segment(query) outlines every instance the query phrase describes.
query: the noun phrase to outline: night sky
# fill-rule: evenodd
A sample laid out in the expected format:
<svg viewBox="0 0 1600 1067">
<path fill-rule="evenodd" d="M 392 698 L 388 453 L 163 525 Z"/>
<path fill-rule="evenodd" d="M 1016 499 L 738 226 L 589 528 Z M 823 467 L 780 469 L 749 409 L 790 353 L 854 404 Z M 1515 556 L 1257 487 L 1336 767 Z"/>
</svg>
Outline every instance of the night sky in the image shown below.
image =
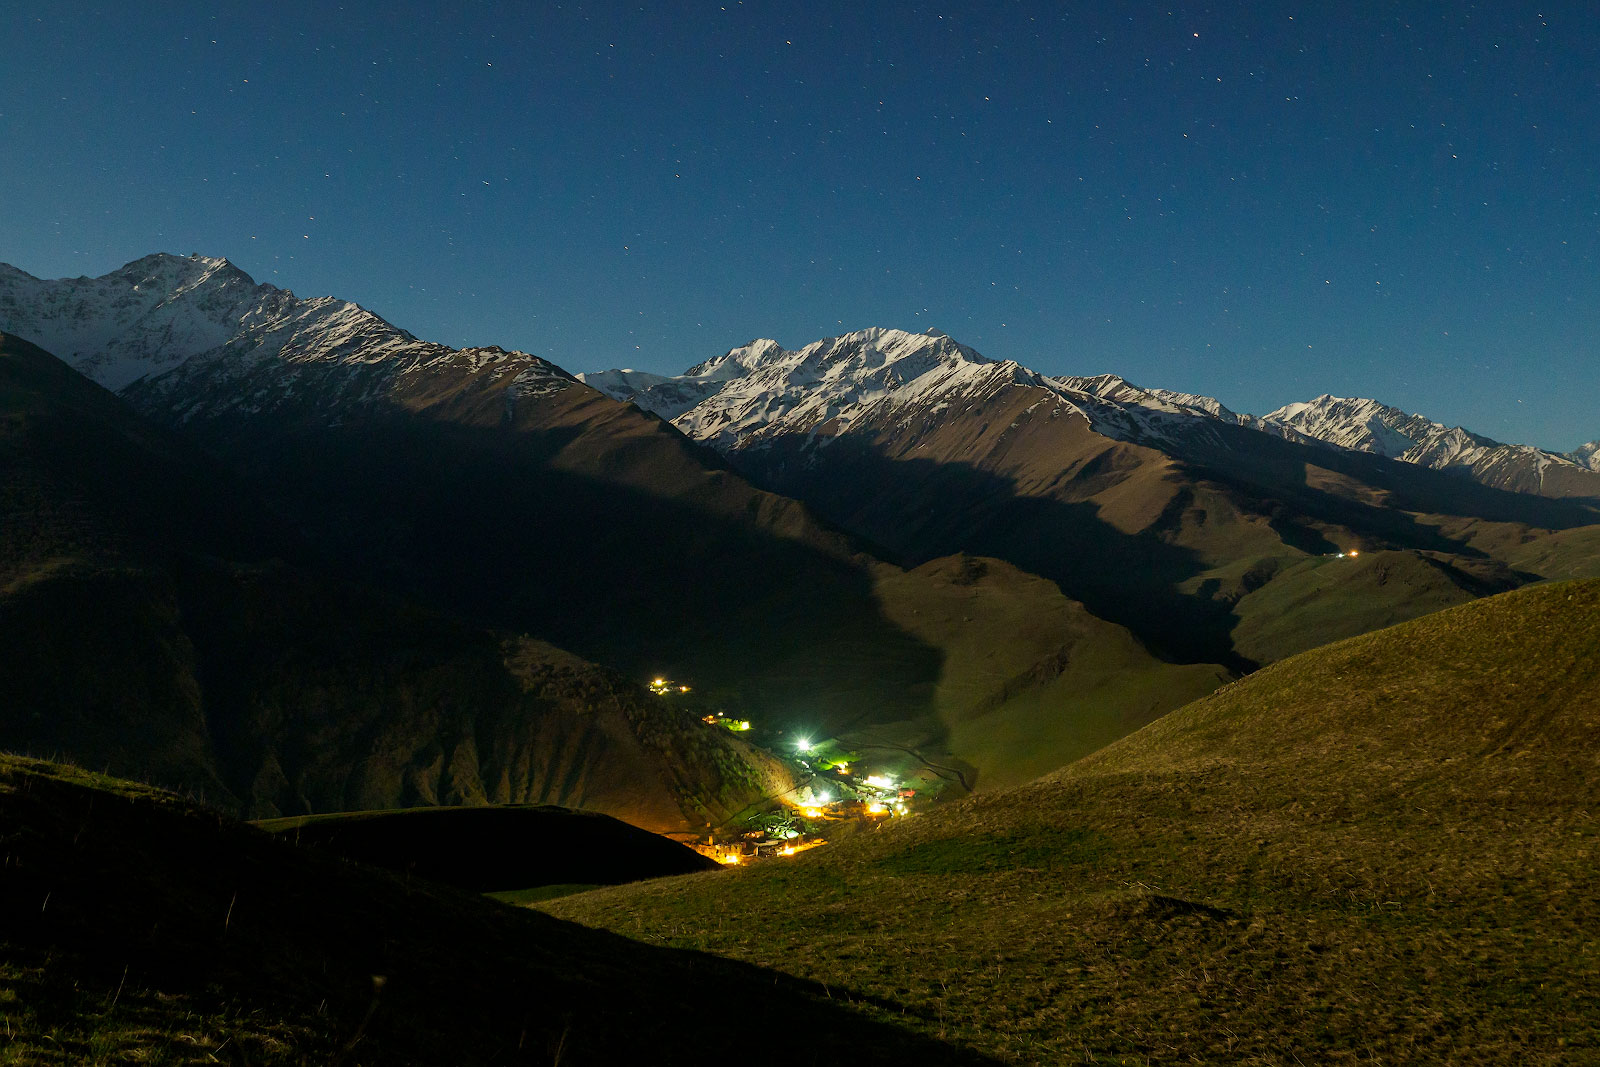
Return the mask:
<svg viewBox="0 0 1600 1067">
<path fill-rule="evenodd" d="M 51 3 L 8 3 L 0 17 L 0 259 L 42 277 L 99 275 L 153 250 L 226 256 L 261 282 L 354 300 L 427 340 L 523 348 L 577 371 L 624 365 L 670 373 L 760 335 L 794 346 L 869 325 L 942 330 L 982 351 L 1050 374 L 1115 372 L 1144 385 L 1204 393 L 1254 414 L 1322 393 L 1369 396 L 1501 439 L 1567 450 L 1600 434 L 1600 8 L 1590 3 L 1041 4 L 708 3 L 443 5 L 398 3 Z"/>
</svg>

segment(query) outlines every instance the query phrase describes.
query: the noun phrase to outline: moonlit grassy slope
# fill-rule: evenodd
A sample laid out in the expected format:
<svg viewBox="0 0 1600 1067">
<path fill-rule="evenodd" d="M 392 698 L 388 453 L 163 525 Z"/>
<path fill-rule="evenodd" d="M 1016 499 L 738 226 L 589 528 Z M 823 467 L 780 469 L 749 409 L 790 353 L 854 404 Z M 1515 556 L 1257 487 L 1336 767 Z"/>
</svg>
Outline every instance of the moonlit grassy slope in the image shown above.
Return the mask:
<svg viewBox="0 0 1600 1067">
<path fill-rule="evenodd" d="M 1455 608 L 1285 660 L 1181 710 L 1032 786 L 973 799 L 774 867 L 589 893 L 548 905 L 548 911 L 659 944 L 700 948 L 821 980 L 844 998 L 895 997 L 924 1030 L 1018 1063 L 1578 1063 L 1600 1058 L 1600 916 L 1592 889 L 1600 790 L 1600 581 L 1539 586 Z"/>
</svg>

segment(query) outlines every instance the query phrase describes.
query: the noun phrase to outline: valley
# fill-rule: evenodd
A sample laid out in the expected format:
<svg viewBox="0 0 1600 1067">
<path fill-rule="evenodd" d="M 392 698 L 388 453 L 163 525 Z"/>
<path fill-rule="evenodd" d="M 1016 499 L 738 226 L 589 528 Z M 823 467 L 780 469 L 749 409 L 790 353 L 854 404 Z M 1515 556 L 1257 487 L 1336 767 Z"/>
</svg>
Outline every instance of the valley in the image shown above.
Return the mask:
<svg viewBox="0 0 1600 1067">
<path fill-rule="evenodd" d="M 690 1062 L 767 1046 L 777 1017 L 805 1032 L 810 1063 L 857 1055 L 941 1063 L 1390 1061 L 1554 1064 L 1593 1057 L 1596 917 L 1583 894 L 1600 726 L 1600 479 L 1590 455 L 1504 444 L 1375 402 L 1323 396 L 1258 417 L 1112 375 L 1049 377 L 931 331 L 858 330 L 792 350 L 757 340 L 673 376 L 619 370 L 577 375 L 527 352 L 428 343 L 353 303 L 261 285 L 226 259 L 153 254 L 102 277 L 46 281 L 0 265 L 0 895 L 0 1013 L 25 1062 L 210 1062 L 229 1047 L 241 1063 Z"/>
<path fill-rule="evenodd" d="M 1155 1061 L 1583 1063 L 1597 1050 L 1595 908 L 1583 888 L 1596 837 L 1592 767 L 1600 734 L 1595 682 L 1600 666 L 1600 583 L 1543 586 L 1478 601 L 1281 661 L 1026 787 L 976 797 L 771 867 L 598 891 L 540 905 L 551 913 L 653 943 L 713 952 L 857 991 L 865 1006 L 892 995 L 914 1029 L 1015 1063 Z"/>
</svg>

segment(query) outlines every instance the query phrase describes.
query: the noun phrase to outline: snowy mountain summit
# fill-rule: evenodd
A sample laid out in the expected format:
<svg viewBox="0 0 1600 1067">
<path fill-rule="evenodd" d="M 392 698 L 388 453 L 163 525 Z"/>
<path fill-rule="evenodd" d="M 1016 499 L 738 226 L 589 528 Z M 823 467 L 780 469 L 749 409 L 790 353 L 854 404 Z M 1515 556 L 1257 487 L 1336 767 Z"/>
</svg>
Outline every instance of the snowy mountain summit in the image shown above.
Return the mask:
<svg viewBox="0 0 1600 1067">
<path fill-rule="evenodd" d="M 513 374 L 513 394 L 572 385 L 571 376 L 538 357 L 491 347 L 458 350 L 420 340 L 356 304 L 331 297 L 303 299 L 269 284 L 259 284 L 225 259 L 157 253 L 98 278 L 42 280 L 0 263 L 0 329 L 30 341 L 138 405 L 184 420 L 232 413 L 259 414 L 310 404 L 336 419 L 352 409 L 386 402 L 408 382 L 448 368 L 456 374 L 485 375 L 494 380 Z"/>
<path fill-rule="evenodd" d="M 610 392 L 671 419 L 687 435 L 725 451 L 751 448 L 782 435 L 800 434 L 822 442 L 849 431 L 853 425 L 893 411 L 902 412 L 981 393 L 998 383 L 1029 375 L 1013 363 L 997 363 L 935 331 L 917 334 L 887 329 L 869 329 L 815 342 L 793 352 L 769 339 L 757 340 L 692 368 L 684 376 L 654 383 L 639 396 Z M 599 375 L 583 379 L 600 386 Z"/>
<path fill-rule="evenodd" d="M 1591 470 L 1600 471 L 1600 439 L 1582 446 L 1568 455 L 1574 462 Z"/>
<path fill-rule="evenodd" d="M 837 436 L 904 422 L 916 415 L 968 409 L 1006 384 L 1036 388 L 1050 394 L 1053 415 L 1075 414 L 1104 436 L 1160 448 L 1200 438 L 1227 448 L 1216 427 L 1240 427 L 1301 443 L 1364 452 L 1435 469 L 1458 471 L 1490 486 L 1549 495 L 1600 496 L 1600 443 L 1567 455 L 1502 443 L 1370 400 L 1322 396 L 1259 416 L 1235 413 L 1212 397 L 1137 386 L 1115 375 L 1046 377 L 1012 362 L 993 360 L 935 330 L 920 333 L 874 328 L 816 341 L 794 352 L 769 339 L 756 340 L 672 377 L 636 371 L 606 371 L 579 375 L 586 384 L 669 420 L 687 435 L 729 454 L 761 448 L 783 436 L 802 435 L 808 448 L 822 447 Z"/>
<path fill-rule="evenodd" d="M 289 294 L 258 284 L 223 258 L 153 254 L 101 277 L 44 281 L 6 264 L 0 264 L 0 328 L 29 340 L 57 356 L 114 392 L 141 378 L 164 372 L 192 355 L 221 347 L 252 317 L 271 316 Z"/>
<path fill-rule="evenodd" d="M 1587 467 L 1580 452 L 1565 455 L 1547 452 L 1530 446 L 1502 443 L 1458 427 L 1450 427 L 1369 399 L 1336 397 L 1324 394 L 1309 402 L 1288 404 L 1260 418 L 1260 429 L 1286 434 L 1292 432 L 1343 448 L 1367 452 L 1435 469 L 1466 471 L 1486 483 L 1514 489 L 1543 484 L 1547 473 L 1569 467 Z"/>
<path fill-rule="evenodd" d="M 1553 496 L 1600 497 L 1600 441 L 1567 455 L 1501 443 L 1369 400 L 1323 396 L 1257 417 L 1233 412 L 1213 398 L 1135 385 L 1115 375 L 1049 378 L 1009 360 L 993 360 L 935 330 L 918 333 L 873 327 L 788 350 L 772 339 L 757 339 L 672 376 L 617 369 L 573 377 L 538 357 L 495 347 L 458 349 L 422 341 L 356 304 L 331 297 L 307 299 L 255 280 L 223 258 L 154 254 L 98 278 L 42 280 L 0 263 L 0 328 L 37 344 L 150 413 L 179 422 L 288 412 L 336 423 L 359 411 L 419 410 L 502 386 L 507 418 L 519 399 L 573 387 L 578 381 L 672 422 L 683 433 L 732 456 L 782 443 L 802 456 L 849 435 L 861 440 L 969 416 L 983 420 L 989 402 L 1007 390 L 1033 390 L 1026 416 L 1079 417 L 1102 436 L 1172 451 L 1200 444 L 1210 451 L 1249 448 L 1249 429 L 1300 443 L 1365 452 L 1437 469 L 1457 471 L 1490 486 Z"/>
</svg>

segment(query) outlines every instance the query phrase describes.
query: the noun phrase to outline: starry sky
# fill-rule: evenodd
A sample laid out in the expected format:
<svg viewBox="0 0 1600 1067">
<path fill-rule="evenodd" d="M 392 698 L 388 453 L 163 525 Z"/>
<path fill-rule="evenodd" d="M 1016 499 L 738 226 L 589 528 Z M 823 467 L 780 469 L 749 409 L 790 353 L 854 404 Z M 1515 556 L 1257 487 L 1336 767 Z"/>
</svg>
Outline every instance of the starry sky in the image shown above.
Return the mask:
<svg viewBox="0 0 1600 1067">
<path fill-rule="evenodd" d="M 50 0 L 0 12 L 0 259 L 42 277 L 99 275 L 153 250 L 226 256 L 261 282 L 354 300 L 429 341 L 522 348 L 577 371 L 623 366 L 673 373 L 758 336 L 792 347 L 865 326 L 942 330 L 985 353 L 1050 374 L 1118 373 L 1138 384 L 1202 393 L 1254 414 L 1323 393 L 1370 397 L 1502 439 L 1566 451 L 1600 436 L 1600 15 L 1593 3 L 996 3 L 951 5 L 775 2 L 527 3 L 96 3 Z"/>
</svg>

